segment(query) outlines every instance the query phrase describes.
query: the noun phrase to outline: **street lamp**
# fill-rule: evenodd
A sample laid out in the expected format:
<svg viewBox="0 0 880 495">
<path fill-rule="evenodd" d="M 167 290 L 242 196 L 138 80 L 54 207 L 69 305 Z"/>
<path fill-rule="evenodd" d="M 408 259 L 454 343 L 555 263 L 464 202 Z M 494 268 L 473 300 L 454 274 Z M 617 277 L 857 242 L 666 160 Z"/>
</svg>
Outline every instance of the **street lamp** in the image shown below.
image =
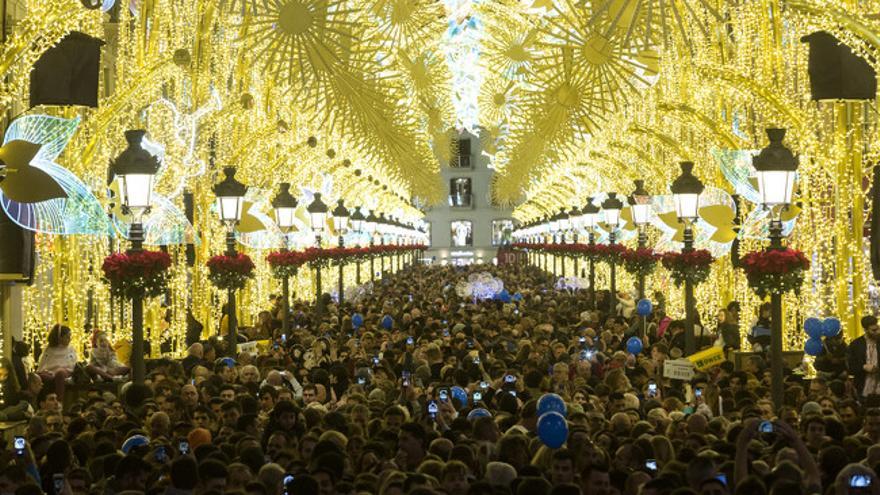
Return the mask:
<svg viewBox="0 0 880 495">
<path fill-rule="evenodd" d="M 756 170 L 762 204 L 771 211 L 771 218 L 769 227 L 770 241 L 769 250 L 782 250 L 782 222 L 780 217 L 772 216 L 772 208 L 780 205 L 780 213 L 791 204 L 798 165 L 798 158 L 787 148 L 782 143 L 786 130 L 773 128 L 765 130 L 770 142 L 758 155 L 753 157 L 753 165 Z M 781 293 L 773 291 L 771 295 L 771 363 L 772 397 L 777 410 L 782 406 L 784 393 L 783 372 L 783 334 Z"/>
<path fill-rule="evenodd" d="M 344 248 L 344 236 L 348 229 L 350 215 L 349 210 L 345 208 L 343 199 L 339 199 L 336 206 L 332 212 L 335 227 L 338 234 L 338 244 L 339 248 Z M 344 299 L 344 261 L 340 256 L 339 263 L 338 292 L 339 319 L 341 325 L 342 315 L 342 306 Z"/>
<path fill-rule="evenodd" d="M 294 225 L 295 213 L 297 206 L 297 200 L 290 192 L 290 183 L 281 183 L 279 186 L 279 192 L 272 201 L 276 223 L 283 235 L 283 245 L 282 250 L 286 251 L 288 248 L 288 234 Z M 283 313 L 282 320 L 282 331 L 283 335 L 287 335 L 289 330 L 290 321 L 289 312 L 289 280 L 286 275 L 282 280 Z"/>
<path fill-rule="evenodd" d="M 315 193 L 313 201 L 306 208 L 310 218 L 311 227 L 316 237 L 316 245 L 319 250 L 321 247 L 321 236 L 325 226 L 326 218 L 329 208 L 321 199 L 321 193 Z M 316 300 L 320 300 L 322 290 L 321 271 L 320 266 L 316 264 Z"/>
<path fill-rule="evenodd" d="M 704 189 L 704 185 L 692 172 L 694 166 L 693 162 L 681 162 L 680 166 L 682 171 L 672 184 L 670 188 L 673 196 L 677 217 L 684 225 L 684 243 L 683 254 L 694 250 L 694 244 L 693 223 L 698 219 L 699 203 L 700 195 Z M 692 355 L 696 349 L 694 330 L 695 318 L 695 304 L 693 290 L 693 283 L 687 278 L 685 284 L 685 324 L 686 328 L 685 337 L 685 355 Z"/>
<path fill-rule="evenodd" d="M 605 222 L 609 229 L 609 244 L 614 247 L 616 240 L 616 230 L 619 225 L 620 216 L 623 206 L 622 200 L 618 199 L 616 193 L 611 192 L 602 204 Z M 610 268 L 610 285 L 609 314 L 613 315 L 616 311 L 616 264 L 613 257 L 611 257 Z"/>
<path fill-rule="evenodd" d="M 647 235 L 646 230 L 651 211 L 651 196 L 644 188 L 644 180 L 635 180 L 636 189 L 631 194 L 628 200 L 631 210 L 633 222 L 636 226 L 638 230 L 638 248 L 642 248 L 646 247 L 647 241 Z M 644 285 L 644 275 L 639 275 L 638 282 L 638 298 L 642 300 L 645 296 Z"/>
<path fill-rule="evenodd" d="M 236 224 L 240 221 L 243 211 L 244 198 L 249 188 L 235 179 L 236 167 L 226 167 L 222 170 L 225 176 L 224 180 L 216 184 L 213 189 L 217 202 L 220 219 L 227 227 L 226 241 L 227 255 L 231 257 L 237 255 L 236 248 L 236 240 L 234 230 Z M 227 305 L 228 315 L 228 343 L 230 356 L 235 356 L 237 349 L 237 328 L 235 290 L 229 288 Z"/>
<path fill-rule="evenodd" d="M 366 218 L 361 211 L 361 207 L 359 205 L 351 215 L 350 220 L 352 228 L 358 238 L 364 233 Z M 361 281 L 361 265 L 360 260 L 355 260 L 356 272 L 356 285 L 360 285 Z M 359 241 L 357 245 L 361 245 Z"/>
<path fill-rule="evenodd" d="M 145 134 L 145 130 L 127 130 L 124 135 L 129 145 L 109 165 L 117 180 L 123 211 L 132 214 L 132 223 L 129 230 L 129 237 L 132 244 L 128 254 L 143 252 L 144 231 L 142 221 L 143 217 L 150 209 L 154 178 L 160 166 L 159 160 L 141 146 Z M 143 328 L 143 297 L 132 297 L 132 378 L 134 383 L 143 384 L 145 377 L 145 362 Z"/>
<path fill-rule="evenodd" d="M 583 218 L 581 212 L 577 207 L 573 207 L 568 213 L 570 228 L 572 235 L 572 240 L 573 244 L 578 244 L 578 231 L 583 228 Z M 573 257 L 573 263 L 574 277 L 579 277 L 579 257 L 575 254 Z"/>
<path fill-rule="evenodd" d="M 598 223 L 600 208 L 593 203 L 593 198 L 588 196 L 586 204 L 581 210 L 584 228 L 588 231 L 588 242 L 591 247 L 595 245 L 595 229 Z M 589 259 L 589 279 L 590 293 L 593 309 L 597 308 L 596 304 L 595 289 L 595 262 L 592 256 Z"/>
</svg>

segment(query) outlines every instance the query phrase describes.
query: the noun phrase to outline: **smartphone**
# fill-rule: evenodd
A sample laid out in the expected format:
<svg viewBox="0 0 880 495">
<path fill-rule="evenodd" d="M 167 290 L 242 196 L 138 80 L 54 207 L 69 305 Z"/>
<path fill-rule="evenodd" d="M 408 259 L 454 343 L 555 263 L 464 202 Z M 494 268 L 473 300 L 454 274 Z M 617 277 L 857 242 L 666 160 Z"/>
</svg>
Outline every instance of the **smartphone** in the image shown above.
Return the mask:
<svg viewBox="0 0 880 495">
<path fill-rule="evenodd" d="M 506 383 L 514 383 L 516 382 L 516 378 L 514 375 L 508 374 L 506 376 L 505 374 L 504 381 Z"/>
<path fill-rule="evenodd" d="M 364 385 L 366 383 L 366 379 L 363 377 L 358 377 L 357 379 L 357 383 L 360 385 Z"/>
<path fill-rule="evenodd" d="M 380 360 L 378 356 L 374 357 L 373 357 L 372 361 L 374 366 L 378 366 L 380 362 Z"/>
<path fill-rule="evenodd" d="M 26 446 L 26 442 L 25 437 L 21 436 L 14 436 L 14 447 L 17 456 L 23 456 L 25 452 Z"/>
<path fill-rule="evenodd" d="M 410 377 L 411 375 L 409 371 L 403 371 L 402 374 L 403 387 L 409 387 L 410 385 Z"/>
<path fill-rule="evenodd" d="M 180 441 L 179 444 L 179 451 L 181 455 L 186 455 L 188 454 L 190 449 L 188 441 Z"/>
<path fill-rule="evenodd" d="M 448 401 L 448 390 L 446 389 L 440 389 L 439 392 L 439 399 L 444 402 Z"/>
<path fill-rule="evenodd" d="M 475 356 L 473 359 L 473 363 L 477 365 L 479 365 L 481 361 L 480 360 L 479 356 Z"/>
<path fill-rule="evenodd" d="M 406 344 L 412 346 L 410 345 L 414 345 L 414 338 L 412 337 L 408 337 L 406 340 Z"/>
<path fill-rule="evenodd" d="M 473 401 L 474 403 L 478 402 L 482 400 L 482 393 L 478 391 L 473 393 Z"/>
<path fill-rule="evenodd" d="M 519 315 L 519 311 L 520 310 L 516 309 L 512 312 L 516 315 Z"/>
<path fill-rule="evenodd" d="M 871 486 L 872 482 L 871 477 L 867 475 L 861 474 L 855 474 L 849 477 L 849 488 L 866 488 Z"/>
<path fill-rule="evenodd" d="M 168 458 L 167 452 L 164 446 L 161 446 L 156 448 L 154 455 L 155 460 L 160 463 L 165 463 Z"/>
<path fill-rule="evenodd" d="M 586 342 L 586 337 L 579 337 L 579 339 L 578 340 L 580 344 L 585 344 Z"/>
<path fill-rule="evenodd" d="M 725 487 L 728 486 L 727 476 L 723 473 L 720 473 L 715 476 L 715 480 L 716 479 L 722 483 Z"/>
<path fill-rule="evenodd" d="M 436 401 L 432 400 L 427 403 L 427 412 L 429 416 L 433 419 L 437 417 L 436 416 L 439 410 L 439 407 Z"/>
<path fill-rule="evenodd" d="M 653 382 L 649 382 L 648 384 L 647 393 L 648 397 L 652 397 L 650 398 L 656 397 L 657 393 L 657 384 Z"/>
<path fill-rule="evenodd" d="M 290 474 L 286 474 L 284 478 L 283 479 L 283 493 L 284 495 L 288 495 L 290 492 L 291 487 L 290 486 L 293 482 L 295 478 L 294 475 Z"/>
<path fill-rule="evenodd" d="M 281 339 L 282 343 L 286 343 L 287 339 L 287 338 L 286 334 L 282 334 L 281 337 Z"/>
<path fill-rule="evenodd" d="M 694 390 L 694 396 L 698 398 L 702 396 L 702 388 L 700 387 L 696 387 Z"/>
<path fill-rule="evenodd" d="M 517 397 L 517 392 L 514 390 L 510 390 L 509 392 L 513 397 Z"/>
<path fill-rule="evenodd" d="M 445 337 L 449 337 L 450 335 L 450 333 L 448 329 L 444 329 L 442 333 L 443 336 Z"/>
<path fill-rule="evenodd" d="M 62 493 L 64 487 L 65 481 L 65 477 L 63 473 L 57 473 L 53 475 L 53 487 L 56 495 Z"/>
<path fill-rule="evenodd" d="M 764 420 L 766 421 L 762 421 L 759 425 L 759 432 L 764 433 L 773 433 L 774 431 L 774 426 L 772 422 L 768 420 Z"/>
<path fill-rule="evenodd" d="M 468 339 L 467 342 L 467 347 L 469 348 L 473 348 L 474 344 L 473 339 Z"/>
<path fill-rule="evenodd" d="M 488 389 L 489 386 L 488 382 L 482 381 L 480 383 L 480 388 L 484 390 Z"/>
<path fill-rule="evenodd" d="M 657 471 L 657 461 L 654 459 L 647 459 L 645 462 L 645 468 L 650 471 L 655 472 Z"/>
<path fill-rule="evenodd" d="M 194 379 L 191 380 L 191 385 L 196 386 L 196 380 Z"/>
<path fill-rule="evenodd" d="M 442 321 L 443 325 L 448 325 L 448 320 L 444 320 Z"/>
</svg>

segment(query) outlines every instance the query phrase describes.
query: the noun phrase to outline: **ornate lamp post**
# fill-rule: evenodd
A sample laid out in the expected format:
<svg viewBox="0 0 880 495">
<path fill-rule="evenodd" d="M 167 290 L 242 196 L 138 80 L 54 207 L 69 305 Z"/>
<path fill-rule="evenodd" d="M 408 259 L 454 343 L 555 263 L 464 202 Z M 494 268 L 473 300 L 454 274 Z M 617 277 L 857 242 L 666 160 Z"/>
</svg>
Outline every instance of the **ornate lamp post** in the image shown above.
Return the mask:
<svg viewBox="0 0 880 495">
<path fill-rule="evenodd" d="M 644 188 L 644 180 L 635 180 L 636 189 L 633 191 L 628 200 L 631 207 L 633 222 L 636 226 L 638 230 L 638 248 L 642 248 L 646 247 L 647 241 L 647 235 L 646 230 L 651 211 L 651 197 Z M 638 289 L 639 299 L 645 298 L 644 276 L 640 275 L 638 281 Z"/>
<path fill-rule="evenodd" d="M 584 227 L 588 232 L 588 242 L 590 246 L 595 246 L 595 229 L 598 223 L 599 219 L 600 208 L 593 203 L 593 197 L 588 197 L 586 205 L 581 209 Z M 589 260 L 589 278 L 590 292 L 593 308 L 597 310 L 595 291 L 595 262 L 592 256 Z"/>
<path fill-rule="evenodd" d="M 351 215 L 350 220 L 352 229 L 359 237 L 364 231 L 364 227 L 366 220 L 366 218 L 361 211 L 361 207 L 357 206 Z M 361 281 L 361 265 L 360 260 L 356 260 L 355 264 L 356 268 L 356 285 L 360 285 Z"/>
<path fill-rule="evenodd" d="M 380 241 L 380 245 L 383 246 L 385 245 L 385 235 L 387 234 L 389 226 L 386 218 L 385 217 L 384 213 L 380 213 L 376 225 L 376 229 L 379 234 Z M 380 272 L 384 279 L 385 273 L 385 256 L 384 252 L 380 254 Z"/>
<path fill-rule="evenodd" d="M 684 247 L 682 252 L 686 253 L 694 250 L 694 240 L 693 223 L 698 219 L 699 203 L 699 198 L 704 188 L 703 183 L 692 173 L 694 165 L 692 162 L 681 162 L 680 166 L 682 171 L 672 184 L 670 188 L 673 196 L 677 217 L 684 225 Z M 685 280 L 685 355 L 691 355 L 696 351 L 696 345 L 694 332 L 695 316 L 695 303 L 693 291 L 693 283 L 689 280 Z"/>
<path fill-rule="evenodd" d="M 286 251 L 288 248 L 288 234 L 294 225 L 295 213 L 297 206 L 297 200 L 290 192 L 290 183 L 281 183 L 279 186 L 279 192 L 272 201 L 276 223 L 283 234 L 283 245 L 282 249 Z M 282 308 L 283 312 L 282 323 L 282 331 L 284 335 L 288 334 L 290 324 L 289 307 L 289 280 L 287 276 L 282 279 L 282 293 L 283 301 Z"/>
<path fill-rule="evenodd" d="M 321 200 L 321 193 L 315 193 L 313 201 L 306 208 L 310 218 L 311 227 L 316 237 L 316 246 L 321 249 L 322 234 L 325 227 L 326 217 L 329 210 L 328 206 Z M 316 270 L 316 300 L 320 300 L 322 291 L 321 270 L 319 266 Z"/>
<path fill-rule="evenodd" d="M 236 167 L 226 167 L 223 171 L 225 175 L 225 179 L 214 186 L 213 191 L 217 199 L 217 204 L 220 218 L 227 228 L 226 240 L 227 256 L 236 256 L 236 240 L 234 230 L 241 218 L 243 211 L 244 196 L 249 188 L 235 179 Z M 229 289 L 227 306 L 228 312 L 228 351 L 230 356 L 235 356 L 237 349 L 237 326 L 235 290 Z"/>
<path fill-rule="evenodd" d="M 571 224 L 568 214 L 565 208 L 561 208 L 559 213 L 555 216 L 556 220 L 556 231 L 559 237 L 559 244 L 566 244 L 566 234 L 570 228 Z M 561 265 L 561 276 L 566 277 L 565 254 L 561 256 L 557 256 Z"/>
<path fill-rule="evenodd" d="M 129 253 L 138 253 L 143 251 L 144 232 L 142 223 L 143 217 L 150 209 L 154 178 L 160 166 L 158 159 L 140 146 L 146 131 L 140 130 L 129 130 L 124 133 L 129 146 L 110 164 L 112 173 L 116 176 L 123 211 L 128 212 L 132 217 L 132 223 L 129 230 L 129 237 L 132 244 Z M 143 298 L 139 296 L 132 298 L 132 353 L 131 358 L 133 383 L 143 384 L 145 377 L 145 364 L 143 322 Z"/>
<path fill-rule="evenodd" d="M 348 226 L 350 215 L 349 211 L 344 206 L 344 201 L 340 199 L 337 204 L 332 213 L 336 230 L 339 235 L 338 240 L 338 246 L 344 249 L 344 235 L 348 230 Z M 340 259 L 339 262 L 338 287 L 338 304 L 340 313 L 339 318 L 341 323 L 342 318 L 341 309 L 344 299 L 344 260 Z"/>
<path fill-rule="evenodd" d="M 620 215 L 623 205 L 622 201 L 618 199 L 616 193 L 611 192 L 602 204 L 605 222 L 609 227 L 609 245 L 614 246 L 616 242 L 616 230 L 619 225 Z M 613 315 L 616 310 L 616 264 L 612 258 L 610 265 L 610 290 L 609 313 Z"/>
<path fill-rule="evenodd" d="M 786 129 L 766 129 L 770 144 L 762 149 L 758 155 L 753 157 L 753 165 L 757 171 L 758 186 L 761 197 L 762 204 L 772 212 L 773 207 L 780 206 L 780 212 L 791 205 L 798 164 L 798 158 L 782 144 Z M 771 362 L 772 398 L 777 409 L 783 405 L 784 386 L 783 379 L 783 336 L 782 313 L 782 295 L 774 291 L 771 295 Z M 770 241 L 769 250 L 782 249 L 782 218 L 772 216 L 769 227 Z"/>
</svg>

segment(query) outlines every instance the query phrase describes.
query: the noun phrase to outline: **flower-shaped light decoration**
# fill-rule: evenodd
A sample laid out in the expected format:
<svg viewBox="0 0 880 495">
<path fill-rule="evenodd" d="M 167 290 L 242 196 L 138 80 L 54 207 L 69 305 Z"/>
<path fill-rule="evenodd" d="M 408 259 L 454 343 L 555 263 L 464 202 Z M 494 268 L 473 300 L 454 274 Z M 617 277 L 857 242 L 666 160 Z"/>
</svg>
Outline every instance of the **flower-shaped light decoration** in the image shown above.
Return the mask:
<svg viewBox="0 0 880 495">
<path fill-rule="evenodd" d="M 11 220 L 24 228 L 36 232 L 61 235 L 79 234 L 113 236 L 114 232 L 101 205 L 88 186 L 71 172 L 55 162 L 74 134 L 79 124 L 79 119 L 66 119 L 41 115 L 26 115 L 12 122 L 6 132 L 0 154 L 0 159 L 5 165 L 5 178 L 0 184 L 0 204 Z"/>
</svg>

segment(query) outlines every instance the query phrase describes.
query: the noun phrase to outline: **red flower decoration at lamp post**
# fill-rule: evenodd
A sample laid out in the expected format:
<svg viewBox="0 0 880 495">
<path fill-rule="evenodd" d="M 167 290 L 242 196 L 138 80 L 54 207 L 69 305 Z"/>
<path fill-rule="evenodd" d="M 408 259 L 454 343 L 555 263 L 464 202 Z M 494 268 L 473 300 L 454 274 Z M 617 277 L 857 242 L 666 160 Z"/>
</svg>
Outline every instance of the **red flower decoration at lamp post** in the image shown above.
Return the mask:
<svg viewBox="0 0 880 495">
<path fill-rule="evenodd" d="M 803 282 L 805 273 L 810 268 L 810 263 L 804 253 L 793 249 L 786 248 L 757 251 L 747 254 L 741 259 L 740 264 L 746 274 L 749 285 L 759 297 L 764 297 L 771 294 L 783 294 L 791 291 L 798 292 Z"/>
<path fill-rule="evenodd" d="M 168 270 L 171 265 L 171 258 L 169 254 L 161 251 L 142 251 L 130 253 L 115 253 L 106 257 L 101 268 L 110 287 L 110 291 L 113 296 L 128 299 L 139 297 L 155 297 L 161 295 L 167 286 L 168 276 Z"/>
<path fill-rule="evenodd" d="M 711 266 L 715 259 L 708 250 L 699 249 L 681 253 L 677 252 L 667 252 L 662 255 L 661 262 L 666 269 L 669 270 L 671 278 L 677 285 L 681 285 L 688 281 L 698 284 L 708 279 L 711 271 Z"/>
<path fill-rule="evenodd" d="M 240 253 L 234 256 L 224 255 L 218 255 L 211 258 L 206 262 L 209 272 L 208 278 L 217 289 L 230 290 L 238 290 L 244 288 L 247 280 L 253 278 L 255 266 L 251 259 L 246 254 Z"/>
</svg>

